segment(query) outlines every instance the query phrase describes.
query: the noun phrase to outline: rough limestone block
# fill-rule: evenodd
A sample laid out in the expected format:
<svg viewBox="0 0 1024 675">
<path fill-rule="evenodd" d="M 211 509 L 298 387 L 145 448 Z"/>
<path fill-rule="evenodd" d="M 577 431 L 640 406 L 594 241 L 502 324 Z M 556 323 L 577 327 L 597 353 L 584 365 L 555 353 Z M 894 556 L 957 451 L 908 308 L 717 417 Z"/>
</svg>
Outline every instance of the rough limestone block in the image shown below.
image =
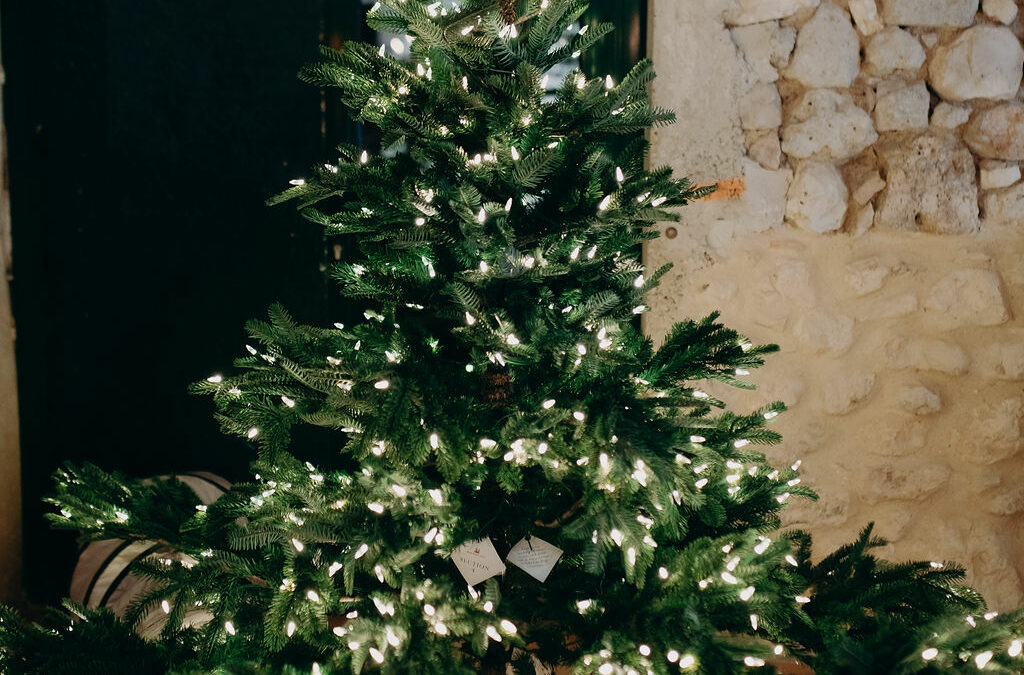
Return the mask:
<svg viewBox="0 0 1024 675">
<path fill-rule="evenodd" d="M 927 371 L 932 370 L 954 375 L 962 375 L 966 373 L 970 364 L 969 356 L 959 345 L 933 338 L 894 338 L 886 344 L 884 351 L 890 366 L 897 368 L 903 368 Z"/>
<path fill-rule="evenodd" d="M 1021 179 L 1021 173 L 1020 166 L 1015 164 L 1008 164 L 991 160 L 984 160 L 979 164 L 980 185 L 982 189 L 995 189 L 1009 187 Z"/>
<path fill-rule="evenodd" d="M 875 381 L 875 373 L 868 371 L 862 372 L 847 372 L 826 380 L 822 390 L 823 400 L 823 408 L 826 413 L 832 415 L 843 415 L 849 413 L 856 404 L 868 397 L 874 387 Z"/>
<path fill-rule="evenodd" d="M 851 86 L 859 73 L 860 57 L 860 45 L 858 36 L 847 13 L 836 5 L 822 4 L 811 19 L 799 30 L 795 50 L 785 75 L 809 88 L 824 87 L 844 88 Z"/>
<path fill-rule="evenodd" d="M 1021 426 L 1022 401 L 1018 398 L 1004 400 L 998 405 L 981 410 L 972 431 L 978 442 L 977 448 L 972 454 L 972 458 L 985 464 L 989 464 L 1004 460 L 1019 453 L 1022 445 Z"/>
<path fill-rule="evenodd" d="M 781 98 L 775 85 L 764 81 L 755 85 L 740 99 L 739 108 L 741 127 L 746 130 L 773 129 L 779 127 L 782 122 Z"/>
<path fill-rule="evenodd" d="M 817 7 L 821 0 L 732 0 L 723 15 L 726 24 L 732 26 L 753 24 L 785 18 L 803 9 Z"/>
<path fill-rule="evenodd" d="M 865 321 L 874 320 L 889 319 L 906 316 L 919 310 L 917 295 L 912 292 L 906 292 L 889 297 L 877 300 L 857 314 L 857 319 Z"/>
<path fill-rule="evenodd" d="M 947 484 L 952 473 L 947 465 L 936 463 L 929 464 L 917 459 L 905 459 L 896 464 L 883 465 L 874 473 L 875 479 L 867 483 L 863 496 L 868 503 L 875 504 L 895 499 L 917 501 L 923 499 Z"/>
<path fill-rule="evenodd" d="M 1004 26 L 978 25 L 963 31 L 952 43 L 935 47 L 929 66 L 929 81 L 935 91 L 944 99 L 958 101 L 980 98 L 995 99 L 1008 99 L 1014 97 L 1020 87 L 1024 62 L 1024 49 L 1012 31 Z"/>
<path fill-rule="evenodd" d="M 895 25 L 946 27 L 965 27 L 973 25 L 978 8 L 978 0 L 881 0 L 881 15 L 886 24 Z"/>
<path fill-rule="evenodd" d="M 985 15 L 995 20 L 1007 25 L 1013 22 L 1017 14 L 1018 10 L 1015 0 L 983 0 L 982 4 L 982 8 Z"/>
<path fill-rule="evenodd" d="M 801 316 L 794 327 L 794 334 L 804 349 L 813 354 L 821 354 L 832 357 L 839 357 L 846 353 L 853 344 L 854 336 L 854 320 L 849 316 L 830 313 L 820 309 L 812 309 Z"/>
<path fill-rule="evenodd" d="M 758 384 L 758 390 L 763 392 L 766 400 L 781 401 L 791 408 L 798 404 L 806 390 L 806 383 L 801 379 L 797 377 L 781 375 L 773 378 L 771 382 L 766 381 Z"/>
<path fill-rule="evenodd" d="M 1002 292 L 999 276 L 990 270 L 980 269 L 962 269 L 949 274 L 932 287 L 924 303 L 925 309 L 939 314 L 944 321 L 956 326 L 992 326 L 1002 324 L 1009 320 L 1009 312 Z"/>
<path fill-rule="evenodd" d="M 988 192 L 984 195 L 982 205 L 985 224 L 990 225 L 1018 225 L 1024 221 L 1024 183 L 1020 183 L 1008 189 Z"/>
<path fill-rule="evenodd" d="M 819 499 L 814 501 L 804 500 L 790 500 L 790 507 L 787 511 L 787 526 L 798 529 L 803 529 L 832 528 L 845 524 L 849 519 L 849 492 L 839 486 L 832 486 L 828 491 L 822 490 Z M 818 539 L 814 539 L 817 545 Z"/>
<path fill-rule="evenodd" d="M 1004 485 L 986 495 L 987 499 L 981 502 L 989 514 L 1002 516 L 1012 516 L 1024 512 L 1024 485 L 1018 484 Z"/>
<path fill-rule="evenodd" d="M 778 78 L 778 72 L 775 63 L 779 48 L 778 37 L 780 29 L 777 22 L 767 22 L 735 27 L 729 31 L 731 36 L 756 80 L 762 82 L 775 82 Z"/>
<path fill-rule="evenodd" d="M 848 223 L 846 231 L 855 237 L 859 237 L 866 233 L 873 225 L 874 217 L 874 206 L 869 203 L 862 206 L 851 209 L 847 218 Z"/>
<path fill-rule="evenodd" d="M 745 158 L 743 162 L 743 172 L 746 188 L 741 198 L 719 202 L 723 207 L 713 212 L 715 221 L 707 235 L 707 242 L 715 249 L 722 249 L 735 237 L 747 232 L 763 231 L 781 225 L 785 208 L 785 197 L 790 174 L 789 170 L 769 171 L 762 168 L 755 162 Z"/>
<path fill-rule="evenodd" d="M 897 400 L 903 409 L 916 415 L 922 416 L 932 414 L 941 410 L 942 405 L 940 396 L 924 386 L 902 387 L 897 393 Z"/>
<path fill-rule="evenodd" d="M 885 138 L 875 146 L 881 167 L 886 171 L 887 185 L 876 203 L 875 226 L 889 229 L 950 234 L 974 233 L 979 227 L 974 158 L 966 147 L 952 135 L 926 132 L 913 137 L 898 135 Z"/>
<path fill-rule="evenodd" d="M 784 27 L 780 27 L 773 37 L 772 48 L 771 64 L 777 68 L 784 68 L 788 66 L 792 54 L 795 49 L 797 30 L 789 25 Z"/>
<path fill-rule="evenodd" d="M 854 190 L 851 197 L 856 204 L 863 205 L 867 204 L 873 197 L 885 187 L 886 183 L 881 177 L 879 172 L 876 170 L 867 175 L 858 185 Z"/>
<path fill-rule="evenodd" d="M 987 158 L 1007 160 L 1024 160 L 1024 104 L 1015 101 L 1001 104 L 989 109 L 976 112 L 970 120 L 964 130 L 964 140 L 975 153 Z"/>
<path fill-rule="evenodd" d="M 844 161 L 854 157 L 878 139 L 870 116 L 856 104 L 851 94 L 825 89 L 811 89 L 803 94 L 792 106 L 782 131 L 782 149 L 788 156 L 800 159 L 808 158 Z"/>
<path fill-rule="evenodd" d="M 1024 335 L 1014 332 L 1016 339 L 1012 341 L 1000 342 L 989 345 L 982 353 L 980 360 L 979 367 L 986 377 L 1002 380 L 1019 380 L 1024 379 Z"/>
<path fill-rule="evenodd" d="M 925 83 L 921 81 L 909 83 L 899 80 L 886 80 L 879 84 L 877 90 L 877 98 L 874 114 L 875 129 L 880 132 L 891 131 L 903 131 L 923 129 L 928 126 L 928 119 L 930 97 Z"/>
<path fill-rule="evenodd" d="M 932 112 L 931 121 L 932 126 L 942 129 L 954 129 L 962 125 L 968 121 L 971 115 L 972 109 L 966 106 L 952 104 L 943 101 L 937 104 Z"/>
<path fill-rule="evenodd" d="M 776 130 L 770 130 L 747 135 L 747 155 L 764 168 L 770 170 L 778 170 L 781 165 L 782 157 L 780 139 Z"/>
<path fill-rule="evenodd" d="M 849 0 L 849 10 L 855 23 L 857 28 L 862 35 L 867 36 L 872 35 L 883 29 L 884 25 L 879 14 L 875 0 Z"/>
<path fill-rule="evenodd" d="M 896 27 L 890 27 L 871 37 L 865 48 L 865 68 L 869 73 L 879 76 L 886 76 L 898 70 L 916 70 L 922 66 L 926 57 L 924 49 L 916 37 L 906 31 Z"/>
<path fill-rule="evenodd" d="M 796 226 L 809 231 L 821 233 L 838 230 L 842 226 L 847 206 L 848 191 L 839 171 L 833 164 L 815 161 L 807 161 L 799 165 L 788 190 L 785 212 L 785 218 Z"/>
<path fill-rule="evenodd" d="M 769 280 L 773 288 L 782 295 L 786 302 L 807 307 L 815 305 L 817 301 L 817 297 L 810 267 L 807 263 L 797 260 L 782 260 L 778 265 L 774 272 L 770 275 Z"/>
<path fill-rule="evenodd" d="M 863 296 L 880 289 L 892 270 L 875 256 L 854 261 L 846 265 L 845 282 L 853 291 L 856 296 Z"/>
</svg>

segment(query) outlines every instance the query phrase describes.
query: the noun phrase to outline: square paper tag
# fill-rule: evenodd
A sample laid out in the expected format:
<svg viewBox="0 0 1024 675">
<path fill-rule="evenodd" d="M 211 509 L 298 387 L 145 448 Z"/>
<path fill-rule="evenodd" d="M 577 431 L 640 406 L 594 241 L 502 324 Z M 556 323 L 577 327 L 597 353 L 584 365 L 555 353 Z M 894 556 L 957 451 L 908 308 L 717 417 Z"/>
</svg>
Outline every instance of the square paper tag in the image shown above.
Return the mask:
<svg viewBox="0 0 1024 675">
<path fill-rule="evenodd" d="M 562 550 L 547 542 L 536 537 L 522 538 L 510 551 L 506 557 L 506 561 L 519 567 L 538 580 L 543 583 L 546 579 L 562 554 Z"/>
<path fill-rule="evenodd" d="M 487 579 L 504 573 L 506 568 L 489 538 L 467 542 L 453 551 L 452 559 L 467 583 L 471 586 L 475 585 Z"/>
</svg>

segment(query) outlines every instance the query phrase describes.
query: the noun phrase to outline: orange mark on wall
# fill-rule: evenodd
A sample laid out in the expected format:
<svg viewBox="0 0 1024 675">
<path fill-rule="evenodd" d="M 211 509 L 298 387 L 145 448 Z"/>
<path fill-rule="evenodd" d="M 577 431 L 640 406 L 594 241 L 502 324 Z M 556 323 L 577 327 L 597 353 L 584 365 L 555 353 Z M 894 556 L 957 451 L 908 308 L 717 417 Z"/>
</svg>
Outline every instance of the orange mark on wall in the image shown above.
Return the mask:
<svg viewBox="0 0 1024 675">
<path fill-rule="evenodd" d="M 714 192 L 698 201 L 712 201 L 738 198 L 743 195 L 746 189 L 745 179 L 741 177 L 737 178 L 720 181 L 716 184 L 717 188 Z"/>
</svg>

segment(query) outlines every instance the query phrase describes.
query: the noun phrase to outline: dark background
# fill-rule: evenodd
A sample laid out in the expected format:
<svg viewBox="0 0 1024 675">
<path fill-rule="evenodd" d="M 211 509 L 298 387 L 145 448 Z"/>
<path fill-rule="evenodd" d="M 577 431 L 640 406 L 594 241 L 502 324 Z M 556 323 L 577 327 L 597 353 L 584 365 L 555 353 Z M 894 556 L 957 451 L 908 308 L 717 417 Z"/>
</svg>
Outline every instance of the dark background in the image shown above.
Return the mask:
<svg viewBox="0 0 1024 675">
<path fill-rule="evenodd" d="M 209 399 L 187 395 L 188 384 L 225 369 L 243 352 L 245 320 L 264 315 L 269 304 L 280 300 L 300 321 L 327 325 L 351 313 L 325 286 L 320 267 L 338 252 L 289 207 L 267 208 L 263 201 L 318 161 L 330 160 L 329 147 L 341 140 L 372 143 L 372 136 L 347 118 L 343 110 L 294 76 L 302 64 L 315 58 L 317 44 L 374 37 L 361 21 L 365 6 L 358 0 L 5 0 L 0 4 L 5 120 L 8 135 L 14 266 L 11 288 L 16 324 L 25 529 L 25 585 L 31 600 L 53 602 L 65 594 L 74 558 L 74 537 L 47 529 L 40 498 L 49 491 L 52 472 L 64 460 L 87 461 L 136 475 L 205 469 L 232 478 L 244 473 L 252 454 L 246 444 L 218 433 Z M 582 66 L 591 73 L 622 75 L 644 52 L 645 0 L 598 0 L 584 19 L 612 21 L 619 27 Z"/>
</svg>

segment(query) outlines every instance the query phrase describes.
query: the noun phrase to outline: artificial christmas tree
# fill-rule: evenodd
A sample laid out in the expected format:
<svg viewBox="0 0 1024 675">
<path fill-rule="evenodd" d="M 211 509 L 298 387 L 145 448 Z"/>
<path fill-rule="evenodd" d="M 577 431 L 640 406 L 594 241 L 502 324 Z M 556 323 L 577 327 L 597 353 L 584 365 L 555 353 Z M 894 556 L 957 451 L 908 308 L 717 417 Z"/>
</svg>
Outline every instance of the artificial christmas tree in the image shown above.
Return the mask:
<svg viewBox="0 0 1024 675">
<path fill-rule="evenodd" d="M 305 217 L 329 233 L 358 239 L 358 258 L 333 265 L 330 274 L 364 315 L 355 325 L 305 326 L 275 306 L 268 322 L 254 322 L 239 376 L 211 376 L 196 389 L 214 397 L 223 427 L 260 448 L 251 476 L 207 507 L 186 486 L 131 480 L 86 466 L 59 474 L 53 522 L 90 538 L 157 541 L 168 550 L 134 566 L 155 584 L 131 604 L 123 623 L 100 611 L 72 608 L 79 620 L 56 617 L 50 628 L 26 625 L 11 611 L 0 615 L 0 666 L 11 672 L 223 672 L 533 673 L 537 663 L 568 666 L 576 673 L 733 673 L 772 669 L 778 656 L 795 656 L 821 673 L 1020 672 L 1022 615 L 987 615 L 977 594 L 961 585 L 962 569 L 935 562 L 894 565 L 874 560 L 872 532 L 813 565 L 807 535 L 776 533 L 787 501 L 815 495 L 798 481 L 798 465 L 777 470 L 754 447 L 778 440 L 769 427 L 781 404 L 738 415 L 700 388 L 708 379 L 748 388 L 745 377 L 774 347 L 755 346 L 711 317 L 678 324 L 657 350 L 635 325 L 649 291 L 666 270 L 646 271 L 637 249 L 677 207 L 708 193 L 672 176 L 668 169 L 645 170 L 646 141 L 630 135 L 673 119 L 646 99 L 652 65 L 640 62 L 621 82 L 570 73 L 551 100 L 545 100 L 547 71 L 597 42 L 612 26 L 575 29 L 586 0 L 428 2 L 395 0 L 370 10 L 371 26 L 413 36 L 412 61 L 405 64 L 366 44 L 348 44 L 302 72 L 309 82 L 337 91 L 360 120 L 381 130 L 383 153 L 350 146 L 273 201 L 296 203 Z M 295 425 L 314 425 L 336 434 L 338 454 L 314 463 L 290 439 Z M 144 642 L 129 629 L 157 607 L 168 616 L 159 640 Z M 203 622 L 185 620 L 199 608 L 207 613 Z"/>
</svg>

